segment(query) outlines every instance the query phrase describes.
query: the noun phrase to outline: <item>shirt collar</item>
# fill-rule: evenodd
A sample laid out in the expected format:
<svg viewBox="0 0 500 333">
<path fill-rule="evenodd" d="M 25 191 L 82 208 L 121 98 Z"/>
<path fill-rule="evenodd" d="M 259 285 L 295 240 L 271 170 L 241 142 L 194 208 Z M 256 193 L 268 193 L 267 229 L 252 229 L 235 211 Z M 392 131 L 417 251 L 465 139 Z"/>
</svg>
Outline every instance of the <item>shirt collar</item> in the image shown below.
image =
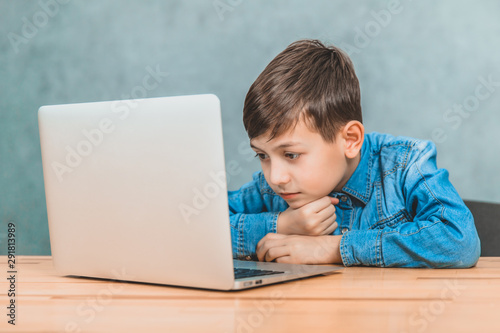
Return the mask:
<svg viewBox="0 0 500 333">
<path fill-rule="evenodd" d="M 354 172 L 349 179 L 342 189 L 342 191 L 358 199 L 366 205 L 370 197 L 372 189 L 372 179 L 371 181 L 373 161 L 370 147 L 371 145 L 369 139 L 365 134 L 364 140 L 361 151 L 361 157 L 359 163 Z"/>
</svg>

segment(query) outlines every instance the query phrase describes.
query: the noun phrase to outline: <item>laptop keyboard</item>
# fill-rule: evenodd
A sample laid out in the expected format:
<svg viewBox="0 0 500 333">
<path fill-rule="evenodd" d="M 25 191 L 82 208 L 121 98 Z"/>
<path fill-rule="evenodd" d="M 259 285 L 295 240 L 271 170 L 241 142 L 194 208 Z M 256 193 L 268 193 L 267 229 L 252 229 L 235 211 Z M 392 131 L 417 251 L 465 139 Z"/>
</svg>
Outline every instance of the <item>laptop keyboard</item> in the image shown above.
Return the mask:
<svg viewBox="0 0 500 333">
<path fill-rule="evenodd" d="M 265 270 L 256 269 L 238 268 L 234 268 L 234 274 L 236 279 L 251 277 L 261 276 L 266 275 L 281 274 L 285 272 L 281 271 Z"/>
</svg>

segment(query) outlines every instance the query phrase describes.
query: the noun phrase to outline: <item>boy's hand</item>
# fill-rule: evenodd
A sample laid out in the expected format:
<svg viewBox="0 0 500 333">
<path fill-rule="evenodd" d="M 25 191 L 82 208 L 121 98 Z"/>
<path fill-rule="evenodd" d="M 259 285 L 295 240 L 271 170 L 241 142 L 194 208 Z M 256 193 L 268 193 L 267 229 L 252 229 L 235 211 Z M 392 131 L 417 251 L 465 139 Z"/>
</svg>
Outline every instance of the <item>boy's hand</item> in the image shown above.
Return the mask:
<svg viewBox="0 0 500 333">
<path fill-rule="evenodd" d="M 336 229 L 338 225 L 336 221 L 335 207 L 334 205 L 339 203 L 339 199 L 326 196 L 296 209 L 290 207 L 279 214 L 277 224 L 277 233 L 284 234 L 307 235 L 329 235 Z"/>
<path fill-rule="evenodd" d="M 269 233 L 258 242 L 256 249 L 256 253 L 259 261 L 275 261 L 281 263 L 306 264 L 329 264 L 342 263 L 340 252 L 340 241 L 342 236 L 334 236 L 330 235 L 318 236 L 285 235 L 273 233 Z"/>
</svg>

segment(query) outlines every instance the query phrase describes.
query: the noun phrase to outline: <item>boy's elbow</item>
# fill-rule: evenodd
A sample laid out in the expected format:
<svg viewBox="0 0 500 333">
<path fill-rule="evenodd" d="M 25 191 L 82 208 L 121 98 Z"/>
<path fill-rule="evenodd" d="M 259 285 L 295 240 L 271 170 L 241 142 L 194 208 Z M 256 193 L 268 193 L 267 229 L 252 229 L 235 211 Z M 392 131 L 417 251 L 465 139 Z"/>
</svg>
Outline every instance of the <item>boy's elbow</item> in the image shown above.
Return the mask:
<svg viewBox="0 0 500 333">
<path fill-rule="evenodd" d="M 480 240 L 477 234 L 477 232 L 474 226 L 472 226 L 472 230 L 467 233 L 463 233 L 459 239 L 456 239 L 453 248 L 450 248 L 449 258 L 449 262 L 447 263 L 447 267 L 452 268 L 468 268 L 472 267 L 476 265 L 479 259 L 481 253 L 481 249 Z"/>
<path fill-rule="evenodd" d="M 481 255 L 481 246 L 479 237 L 476 230 L 472 216 L 468 220 L 463 219 L 460 228 L 458 223 L 454 223 L 449 220 L 447 224 L 453 228 L 447 228 L 446 237 L 440 237 L 438 241 L 439 245 L 436 242 L 435 252 L 428 258 L 429 260 L 425 266 L 432 268 L 469 268 L 476 265 Z"/>
<path fill-rule="evenodd" d="M 472 267 L 476 265 L 480 257 L 481 253 L 481 249 L 480 240 L 474 228 L 474 235 L 470 235 L 470 236 L 467 242 L 464 242 L 464 245 L 462 249 L 462 253 L 463 259 L 458 263 L 457 268 L 468 268 Z"/>
</svg>

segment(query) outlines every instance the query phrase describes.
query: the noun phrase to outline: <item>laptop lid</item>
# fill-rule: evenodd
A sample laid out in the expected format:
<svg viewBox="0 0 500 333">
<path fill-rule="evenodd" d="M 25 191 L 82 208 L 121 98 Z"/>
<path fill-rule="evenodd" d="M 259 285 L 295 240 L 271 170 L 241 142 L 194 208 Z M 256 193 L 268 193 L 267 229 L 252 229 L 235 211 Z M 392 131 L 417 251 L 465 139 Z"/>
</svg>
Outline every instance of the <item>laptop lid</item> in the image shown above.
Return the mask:
<svg viewBox="0 0 500 333">
<path fill-rule="evenodd" d="M 56 269 L 63 275 L 85 276 L 216 289 L 230 289 L 234 282 L 220 109 L 220 103 L 216 95 L 199 95 L 47 106 L 39 108 L 39 126 L 52 256 Z"/>
</svg>

